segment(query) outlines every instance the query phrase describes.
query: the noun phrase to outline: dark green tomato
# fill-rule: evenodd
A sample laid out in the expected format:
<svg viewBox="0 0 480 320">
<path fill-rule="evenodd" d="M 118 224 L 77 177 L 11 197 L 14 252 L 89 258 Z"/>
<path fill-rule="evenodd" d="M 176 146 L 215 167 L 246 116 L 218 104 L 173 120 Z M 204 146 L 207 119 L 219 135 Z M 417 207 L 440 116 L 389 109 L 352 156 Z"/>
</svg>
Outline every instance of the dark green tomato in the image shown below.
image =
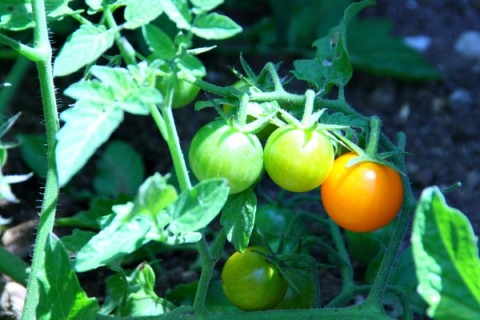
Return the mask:
<svg viewBox="0 0 480 320">
<path fill-rule="evenodd" d="M 289 224 L 293 217 L 293 213 L 290 209 L 282 208 L 272 204 L 264 204 L 258 206 L 255 217 L 255 221 L 257 228 L 263 232 L 275 234 L 281 234 L 286 232 Z"/>
<path fill-rule="evenodd" d="M 204 126 L 195 134 L 190 147 L 189 156 L 189 160 L 192 171 L 200 181 L 212 178 L 225 178 L 228 182 L 230 189 L 230 194 L 235 194 L 244 191 L 256 182 L 263 170 L 263 151 L 262 146 L 259 140 L 255 135 L 244 133 L 228 125 L 223 121 L 214 121 Z"/>
<path fill-rule="evenodd" d="M 193 102 L 199 93 L 200 89 L 199 87 L 188 82 L 184 80 L 177 80 L 174 86 L 174 95 L 172 101 L 172 108 L 176 109 L 181 108 Z M 157 87 L 163 95 L 165 95 L 167 86 L 166 82 L 163 78 L 157 79 Z"/>
<path fill-rule="evenodd" d="M 255 251 L 266 253 L 266 250 L 260 247 L 253 246 L 245 249 L 243 253 L 236 252 L 227 260 L 223 268 L 221 275 L 222 284 L 225 294 L 232 304 L 243 310 L 250 311 L 271 309 L 277 305 L 285 295 L 288 286 L 286 280 L 281 276 L 280 272 L 276 266 L 268 262 L 265 257 Z"/>
<path fill-rule="evenodd" d="M 286 190 L 293 192 L 304 192 L 312 190 L 320 186 L 326 179 L 332 168 L 334 160 L 334 151 L 333 146 L 329 139 L 324 135 L 316 131 L 300 129 L 290 125 L 286 125 L 278 129 L 271 134 L 266 143 L 264 155 L 265 169 L 272 180 L 279 186 Z"/>
</svg>

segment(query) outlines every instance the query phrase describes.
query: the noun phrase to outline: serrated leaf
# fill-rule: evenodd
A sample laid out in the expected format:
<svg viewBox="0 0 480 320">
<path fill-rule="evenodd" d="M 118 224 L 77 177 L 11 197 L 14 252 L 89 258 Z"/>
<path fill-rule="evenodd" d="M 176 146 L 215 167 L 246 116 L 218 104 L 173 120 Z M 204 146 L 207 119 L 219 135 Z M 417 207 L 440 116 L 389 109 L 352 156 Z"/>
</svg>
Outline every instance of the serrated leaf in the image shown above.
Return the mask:
<svg viewBox="0 0 480 320">
<path fill-rule="evenodd" d="M 252 189 L 250 188 L 245 191 L 234 195 L 230 195 L 223 209 L 220 222 L 224 228 L 227 235 L 227 239 L 233 244 L 236 250 L 242 252 L 248 246 L 251 234 L 254 226 L 257 201 L 256 197 Z"/>
<path fill-rule="evenodd" d="M 202 11 L 209 11 L 214 9 L 224 3 L 224 0 L 191 0 L 191 2 L 196 8 L 201 10 Z"/>
<path fill-rule="evenodd" d="M 56 149 L 56 156 L 59 179 L 60 186 L 64 186 L 86 163 L 100 145 L 104 143 L 123 120 L 123 111 L 111 108 L 103 110 L 97 107 L 95 104 L 87 102 L 82 103 L 78 102 L 75 106 L 62 112 L 60 118 L 65 122 L 64 126 L 60 129 L 57 136 L 58 143 Z"/>
<path fill-rule="evenodd" d="M 150 49 L 154 54 L 156 56 L 163 59 L 170 59 L 174 57 L 175 53 L 174 45 L 172 40 L 169 35 L 159 28 L 151 24 L 143 26 L 142 30 L 143 36 Z"/>
<path fill-rule="evenodd" d="M 438 187 L 429 187 L 422 192 L 417 208 L 413 224 L 413 231 L 411 239 L 417 277 L 419 281 L 418 292 L 429 305 L 427 313 L 430 317 L 437 319 L 480 319 L 480 260 L 476 244 L 477 238 L 474 234 L 472 226 L 465 215 L 457 209 L 449 207 Z"/>
<path fill-rule="evenodd" d="M 426 60 L 420 53 L 405 45 L 402 38 L 391 35 L 392 25 L 392 21 L 382 18 L 364 18 L 353 22 L 351 27 L 348 32 L 348 43 L 351 60 L 355 67 L 366 72 L 382 76 L 392 76 L 409 80 L 417 80 L 440 79 L 440 73 L 430 64 Z"/>
<path fill-rule="evenodd" d="M 359 2 L 353 3 L 347 7 L 341 20 L 339 25 L 330 29 L 328 35 L 315 41 L 312 45 L 317 48 L 316 58 L 309 60 L 298 60 L 294 62 L 295 69 L 293 73 L 297 79 L 306 81 L 315 86 L 318 91 L 323 91 L 328 92 L 333 84 L 338 87 L 346 86 L 352 75 L 352 65 L 348 54 L 346 38 L 347 27 L 349 23 L 362 9 L 375 3 L 369 0 Z"/>
<path fill-rule="evenodd" d="M 93 319 L 99 308 L 97 300 L 93 298 L 88 298 L 82 289 L 76 276 L 71 266 L 70 260 L 66 251 L 62 244 L 55 235 L 50 234 L 48 238 L 44 254 L 45 258 L 45 267 L 39 278 L 40 290 L 40 301 L 37 308 L 37 319 L 41 320 L 54 319 L 69 319 L 74 320 Z"/>
<path fill-rule="evenodd" d="M 218 214 L 227 200 L 229 189 L 224 179 L 212 179 L 203 181 L 192 188 L 181 193 L 175 202 L 170 205 L 167 209 L 167 213 L 172 219 L 167 229 L 171 234 L 179 234 L 197 231 L 207 226 Z"/>
<path fill-rule="evenodd" d="M 231 19 L 227 16 L 216 13 L 209 13 L 211 14 L 202 15 L 197 18 L 191 30 L 193 33 L 199 37 L 210 40 L 217 40 L 230 38 L 242 31 L 242 28 Z"/>
<path fill-rule="evenodd" d="M 113 197 L 123 194 L 135 194 L 144 179 L 145 170 L 141 156 L 128 144 L 121 141 L 114 141 L 109 143 L 97 163 L 96 172 L 93 182 L 94 189 L 98 193 L 107 195 Z"/>
<path fill-rule="evenodd" d="M 76 257 L 74 266 L 77 272 L 83 272 L 95 269 L 105 265 L 130 253 L 131 253 L 150 241 L 146 236 L 152 227 L 152 222 L 148 215 L 137 215 L 132 218 L 127 219 L 134 207 L 133 203 L 129 203 L 124 205 L 117 205 L 112 208 L 115 214 L 109 223 L 83 247 L 81 248 Z"/>
<path fill-rule="evenodd" d="M 47 150 L 46 145 L 46 137 L 43 135 L 39 135 L 19 134 L 19 148 L 20 154 L 23 160 L 27 164 L 29 168 L 35 172 L 35 174 L 42 178 L 46 178 L 47 166 L 47 159 L 46 154 Z"/>
<path fill-rule="evenodd" d="M 19 31 L 34 27 L 32 15 L 32 10 L 31 1 L 27 0 L 0 0 L 0 29 L 4 29 L 12 31 Z M 75 12 L 67 6 L 71 0 L 45 0 L 45 7 L 48 20 L 57 20 L 65 16 L 73 14 Z"/>
<path fill-rule="evenodd" d="M 104 26 L 97 26 L 84 24 L 69 37 L 60 51 L 54 62 L 53 72 L 55 76 L 64 76 L 70 74 L 95 61 L 108 49 L 113 45 L 114 39 L 114 34 L 113 30 L 106 30 Z"/>
<path fill-rule="evenodd" d="M 154 20 L 162 14 L 163 10 L 160 0 L 155 1 L 149 0 L 129 0 L 125 9 L 124 16 L 126 22 L 124 26 L 127 29 L 135 29 L 141 26 L 146 25 L 150 22 Z"/>
<path fill-rule="evenodd" d="M 188 4 L 187 0 L 161 0 L 162 5 L 165 12 L 171 21 L 173 21 L 179 29 L 190 29 L 190 25 L 192 18 Z"/>
</svg>

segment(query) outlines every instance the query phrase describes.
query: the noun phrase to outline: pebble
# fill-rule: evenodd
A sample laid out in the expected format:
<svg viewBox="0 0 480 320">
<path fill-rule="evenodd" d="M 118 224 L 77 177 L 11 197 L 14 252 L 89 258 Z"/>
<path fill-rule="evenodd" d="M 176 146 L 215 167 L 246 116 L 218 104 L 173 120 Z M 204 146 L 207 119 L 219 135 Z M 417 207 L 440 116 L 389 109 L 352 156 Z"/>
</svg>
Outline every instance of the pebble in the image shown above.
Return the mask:
<svg viewBox="0 0 480 320">
<path fill-rule="evenodd" d="M 467 106 L 473 103 L 473 99 L 469 91 L 463 88 L 457 88 L 449 95 L 449 99 L 452 106 L 455 107 L 463 106 Z"/>
<path fill-rule="evenodd" d="M 418 35 L 416 36 L 409 36 L 404 38 L 404 44 L 409 47 L 414 49 L 422 53 L 426 51 L 430 46 L 433 40 L 429 37 L 424 35 Z"/>
<path fill-rule="evenodd" d="M 456 52 L 463 56 L 467 58 L 480 59 L 480 32 L 470 30 L 462 33 L 457 40 L 455 44 L 455 48 Z"/>
</svg>

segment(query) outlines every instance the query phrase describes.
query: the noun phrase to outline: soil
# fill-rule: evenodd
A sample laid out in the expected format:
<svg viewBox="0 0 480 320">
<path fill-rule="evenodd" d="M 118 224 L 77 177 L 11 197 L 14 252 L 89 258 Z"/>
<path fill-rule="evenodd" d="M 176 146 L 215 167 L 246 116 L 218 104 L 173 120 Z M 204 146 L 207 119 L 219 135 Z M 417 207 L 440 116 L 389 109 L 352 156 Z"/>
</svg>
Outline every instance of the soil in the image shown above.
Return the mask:
<svg viewBox="0 0 480 320">
<path fill-rule="evenodd" d="M 381 78 L 357 72 L 346 89 L 347 100 L 360 112 L 368 115 L 377 114 L 383 121 L 384 132 L 393 140 L 397 131 L 404 131 L 407 136 L 407 151 L 411 153 L 407 161 L 409 174 L 414 192 L 418 196 L 425 187 L 436 185 L 445 188 L 460 180 L 462 186 L 447 195 L 448 203 L 464 212 L 470 220 L 476 234 L 480 234 L 480 168 L 480 143 L 478 138 L 480 134 L 480 55 L 464 56 L 455 49 L 455 44 L 463 33 L 470 30 L 480 31 L 480 0 L 399 1 L 379 0 L 377 6 L 366 11 L 366 15 L 389 17 L 394 23 L 393 33 L 401 37 L 423 36 L 430 39 L 430 45 L 423 53 L 427 60 L 441 72 L 443 80 L 436 82 L 408 82 L 390 78 Z M 7 228 L 24 228 L 17 240 L 11 241 L 9 248 L 27 260 L 34 236 L 30 221 L 37 219 L 38 207 L 44 183 L 41 179 L 34 177 L 27 182 L 13 185 L 12 190 L 21 200 L 20 204 L 1 203 L 0 217 L 12 219 Z M 165 160 L 165 145 L 151 121 L 139 121 L 137 117 L 128 117 L 113 138 L 128 141 L 142 154 L 146 166 L 150 172 L 158 171 L 164 173 L 170 169 L 171 163 Z M 3 141 L 11 140 L 19 133 L 40 133 L 44 131 L 43 120 L 37 78 L 33 67 L 9 107 L 6 117 L 21 111 L 22 117 Z M 203 115 L 192 117 L 191 109 L 176 110 L 179 132 L 186 145 L 199 126 L 209 118 Z M 228 65 L 238 65 L 238 55 L 234 61 L 229 58 L 212 59 L 206 68 L 213 70 L 208 80 L 214 82 L 230 79 Z M 64 192 L 60 200 L 58 213 L 61 217 L 71 215 L 85 208 L 86 204 Z M 185 265 L 192 263 L 192 255 L 182 254 L 168 259 L 173 271 L 167 275 L 177 278 L 179 282 L 194 277 L 191 273 L 177 268 L 186 259 Z M 4 174 L 16 174 L 30 172 L 20 157 L 17 149 L 13 149 L 9 154 L 9 159 Z M 90 189 L 91 167 L 87 167 L 85 173 L 75 178 L 73 183 L 78 190 Z M 57 79 L 60 106 L 63 110 L 69 102 L 62 94 L 70 79 Z M 95 292 L 96 276 L 81 278 L 89 290 Z M 2 62 L 0 70 L 0 83 L 5 78 L 11 64 Z M 293 67 L 286 62 L 282 68 Z M 231 13 L 232 19 L 237 20 L 235 14 Z M 281 60 L 273 57 L 273 61 Z M 98 292 L 92 295 L 102 295 Z"/>
</svg>

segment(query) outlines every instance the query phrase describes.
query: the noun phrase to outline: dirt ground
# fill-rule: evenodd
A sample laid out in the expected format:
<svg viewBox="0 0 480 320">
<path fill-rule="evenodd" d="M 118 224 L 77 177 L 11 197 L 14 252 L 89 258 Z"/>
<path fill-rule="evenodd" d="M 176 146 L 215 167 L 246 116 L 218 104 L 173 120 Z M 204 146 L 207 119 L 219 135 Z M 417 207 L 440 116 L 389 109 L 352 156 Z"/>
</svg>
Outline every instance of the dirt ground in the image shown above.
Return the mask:
<svg viewBox="0 0 480 320">
<path fill-rule="evenodd" d="M 423 55 L 442 73 L 443 80 L 439 82 L 421 82 L 415 83 L 386 78 L 380 78 L 356 72 L 351 82 L 346 89 L 347 100 L 363 114 L 378 114 L 383 120 L 385 132 L 392 138 L 397 131 L 404 131 L 407 136 L 407 151 L 413 153 L 408 158 L 408 171 L 416 196 L 426 187 L 433 185 L 446 187 L 460 180 L 463 186 L 447 195 L 448 203 L 464 212 L 471 221 L 476 234 L 480 234 L 480 143 L 479 139 L 480 127 L 480 49 L 473 48 L 473 53 L 459 52 L 455 47 L 461 36 L 468 31 L 480 31 L 480 0 L 407 0 L 403 1 L 379 0 L 376 7 L 368 9 L 367 15 L 390 17 L 394 21 L 394 34 L 404 37 L 422 37 L 430 41 Z M 166 145 L 160 139 L 152 122 L 139 124 L 138 118 L 127 118 L 120 130 L 114 134 L 114 138 L 127 140 L 143 155 L 146 166 L 153 171 L 167 172 L 171 163 L 162 161 Z M 26 78 L 19 93 L 15 97 L 6 115 L 10 116 L 22 110 L 22 116 L 9 135 L 10 138 L 19 133 L 38 133 L 44 130 L 37 78 L 32 67 L 31 75 Z M 0 204 L 0 216 L 13 219 L 9 228 L 37 218 L 39 201 L 44 181 L 33 177 L 29 182 L 13 185 L 13 192 L 23 201 L 19 204 Z M 20 232 L 22 236 L 12 242 L 11 248 L 27 259 L 33 242 L 34 226 L 27 223 Z M 192 119 L 187 111 L 178 111 L 180 136 L 187 142 L 203 119 Z M 68 193 L 63 193 L 59 208 L 59 215 L 69 215 L 85 208 L 81 201 L 69 198 Z M 12 150 L 5 174 L 24 173 L 30 171 L 18 156 L 18 151 Z M 88 173 L 75 178 L 74 182 L 81 189 L 90 185 Z M 60 103 L 64 109 L 66 101 L 61 93 L 67 83 L 60 78 L 57 83 Z M 2 63 L 0 70 L 0 82 L 4 79 L 10 65 Z M 223 66 L 212 66 L 215 71 L 228 73 L 228 69 Z M 156 136 L 155 141 L 151 141 L 152 136 Z"/>
</svg>

